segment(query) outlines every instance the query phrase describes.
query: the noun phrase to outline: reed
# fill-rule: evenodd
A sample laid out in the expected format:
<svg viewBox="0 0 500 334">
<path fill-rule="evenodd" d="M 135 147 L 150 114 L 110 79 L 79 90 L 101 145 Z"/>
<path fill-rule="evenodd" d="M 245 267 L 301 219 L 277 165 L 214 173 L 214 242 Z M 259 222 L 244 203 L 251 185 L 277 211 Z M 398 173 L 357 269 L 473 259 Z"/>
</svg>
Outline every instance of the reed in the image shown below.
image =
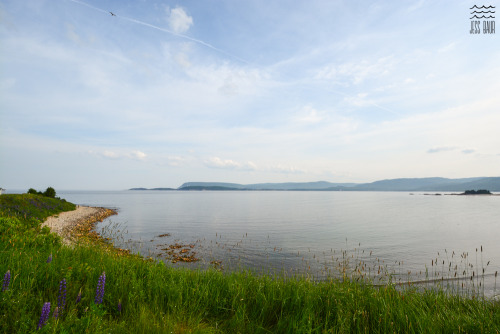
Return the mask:
<svg viewBox="0 0 500 334">
<path fill-rule="evenodd" d="M 402 289 L 393 278 L 403 276 L 402 270 L 391 273 L 387 265 L 358 246 L 337 252 L 332 249 L 332 255 L 315 256 L 312 261 L 325 261 L 332 256 L 338 263 L 336 268 L 343 276 L 332 275 L 319 281 L 309 276 L 283 272 L 279 273 L 257 274 L 243 269 L 238 271 L 198 270 L 175 268 L 161 261 L 148 261 L 136 256 L 125 256 L 104 246 L 84 243 L 69 247 L 62 245 L 59 238 L 40 228 L 41 217 L 57 212 L 56 208 L 44 212 L 23 208 L 32 204 L 29 199 L 20 197 L 6 204 L 1 195 L 0 200 L 0 272 L 9 274 L 7 289 L 0 293 L 0 331 L 4 333 L 26 333 L 35 332 L 60 333 L 70 332 L 113 333 L 227 333 L 324 333 L 379 333 L 396 332 L 400 333 L 459 332 L 496 333 L 500 328 L 500 303 L 483 298 L 472 298 L 468 295 L 447 293 L 444 289 L 423 289 L 413 286 Z M 453 268 L 446 277 L 450 277 L 462 270 L 468 275 L 474 273 L 474 287 L 478 285 L 474 268 L 470 267 L 467 255 L 451 265 L 436 261 L 441 269 Z M 50 305 L 57 306 L 58 318 L 50 317 Z M 372 284 L 374 280 L 384 281 L 383 285 L 377 287 Z M 31 217 L 24 218 L 23 210 L 31 212 Z M 268 252 L 280 252 L 271 247 Z M 53 261 L 47 263 L 50 254 Z"/>
</svg>

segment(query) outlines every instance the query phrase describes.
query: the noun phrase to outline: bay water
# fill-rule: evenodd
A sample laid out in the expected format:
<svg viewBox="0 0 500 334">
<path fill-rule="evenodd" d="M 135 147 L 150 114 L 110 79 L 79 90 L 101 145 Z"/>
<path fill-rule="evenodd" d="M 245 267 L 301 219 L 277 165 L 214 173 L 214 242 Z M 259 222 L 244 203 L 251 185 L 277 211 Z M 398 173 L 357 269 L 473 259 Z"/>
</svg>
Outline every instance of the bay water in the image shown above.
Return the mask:
<svg viewBox="0 0 500 334">
<path fill-rule="evenodd" d="M 267 273 L 280 273 L 286 275 L 305 275 L 314 279 L 344 276 L 354 277 L 364 275 L 375 283 L 390 280 L 397 283 L 409 281 L 440 282 L 457 291 L 475 291 L 490 297 L 498 295 L 496 272 L 500 271 L 500 196 L 457 196 L 445 194 L 440 196 L 403 192 L 333 192 L 311 191 L 60 191 L 57 195 L 75 204 L 113 208 L 119 212 L 99 225 L 96 230 L 110 231 L 116 245 L 165 261 L 168 265 L 195 268 L 215 267 L 225 271 L 243 269 Z M 181 262 L 173 263 L 164 250 L 174 244 L 186 246 L 199 261 L 189 263 Z"/>
</svg>

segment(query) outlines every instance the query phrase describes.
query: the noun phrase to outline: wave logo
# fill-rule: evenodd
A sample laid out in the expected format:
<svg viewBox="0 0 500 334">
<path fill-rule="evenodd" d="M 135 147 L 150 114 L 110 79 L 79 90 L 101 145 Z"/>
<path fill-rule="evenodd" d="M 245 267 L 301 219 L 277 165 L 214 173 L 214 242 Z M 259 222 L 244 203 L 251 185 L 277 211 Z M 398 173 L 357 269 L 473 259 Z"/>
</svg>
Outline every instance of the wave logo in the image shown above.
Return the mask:
<svg viewBox="0 0 500 334">
<path fill-rule="evenodd" d="M 475 5 L 470 8 L 471 12 L 470 14 L 471 26 L 470 34 L 481 34 L 481 21 L 482 23 L 482 28 L 483 34 L 495 34 L 495 21 L 491 19 L 495 19 L 495 8 L 497 7 L 491 5 L 487 6 L 479 6 Z"/>
</svg>

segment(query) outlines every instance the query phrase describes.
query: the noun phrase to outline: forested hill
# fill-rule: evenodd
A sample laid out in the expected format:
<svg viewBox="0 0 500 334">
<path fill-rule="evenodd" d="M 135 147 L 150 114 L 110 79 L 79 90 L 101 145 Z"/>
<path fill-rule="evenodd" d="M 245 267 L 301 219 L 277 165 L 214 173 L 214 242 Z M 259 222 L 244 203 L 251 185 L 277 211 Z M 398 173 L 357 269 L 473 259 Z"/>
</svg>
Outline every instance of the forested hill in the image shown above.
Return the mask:
<svg viewBox="0 0 500 334">
<path fill-rule="evenodd" d="M 155 188 L 151 189 L 141 188 L 134 188 L 130 190 L 179 190 L 183 191 L 194 190 L 272 190 L 305 191 L 411 191 L 458 191 L 462 192 L 466 190 L 479 189 L 487 189 L 494 192 L 500 192 L 500 177 L 480 177 L 453 179 L 438 177 L 430 178 L 405 178 L 381 180 L 369 183 L 334 183 L 325 181 L 296 183 L 292 182 L 286 183 L 269 183 L 247 184 L 228 183 L 218 182 L 188 182 L 181 185 L 178 189 L 164 188 Z"/>
</svg>

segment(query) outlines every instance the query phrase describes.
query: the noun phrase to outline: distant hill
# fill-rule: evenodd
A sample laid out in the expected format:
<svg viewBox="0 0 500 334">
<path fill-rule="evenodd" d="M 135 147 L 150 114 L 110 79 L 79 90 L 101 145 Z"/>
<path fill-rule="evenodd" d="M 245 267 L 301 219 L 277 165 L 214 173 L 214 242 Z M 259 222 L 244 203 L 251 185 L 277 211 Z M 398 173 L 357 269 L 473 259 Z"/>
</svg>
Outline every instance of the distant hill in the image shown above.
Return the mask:
<svg viewBox="0 0 500 334">
<path fill-rule="evenodd" d="M 178 189 L 172 188 L 131 188 L 128 190 L 141 191 L 152 190 L 159 191 L 176 190 Z"/>
<path fill-rule="evenodd" d="M 496 179 L 500 182 L 500 178 L 474 178 L 452 179 L 435 177 L 431 178 L 407 178 L 384 180 L 378 181 L 371 183 L 357 185 L 350 190 L 365 191 L 463 191 L 467 189 L 485 188 L 482 180 L 487 179 Z M 498 184 L 498 190 L 489 189 L 495 187 L 495 182 L 487 181 L 488 186 L 487 188 L 492 191 L 500 191 L 500 184 Z"/>
<path fill-rule="evenodd" d="M 500 177 L 482 177 L 451 179 L 439 177 L 433 177 L 429 178 L 404 178 L 381 180 L 370 183 L 364 183 L 360 184 L 352 183 L 333 183 L 324 181 L 310 182 L 269 183 L 247 184 L 228 183 L 218 182 L 186 182 L 177 189 L 167 188 L 155 188 L 151 189 L 143 188 L 133 188 L 129 190 L 181 190 L 185 191 L 194 190 L 218 190 L 222 191 L 233 190 L 263 190 L 286 191 L 451 191 L 449 192 L 459 191 L 485 189 L 495 192 L 500 192 Z"/>
<path fill-rule="evenodd" d="M 222 190 L 326 190 L 333 187 L 351 187 L 357 184 L 353 183 L 332 183 L 324 181 L 316 181 L 318 182 L 294 183 L 271 183 L 249 184 L 246 185 L 242 184 L 229 183 L 211 182 L 189 182 L 185 183 L 178 188 L 180 190 L 193 190 L 191 189 L 201 190 L 198 188 L 205 188 L 205 190 L 209 190 L 208 188 L 218 187 L 219 188 L 225 188 Z"/>
</svg>

